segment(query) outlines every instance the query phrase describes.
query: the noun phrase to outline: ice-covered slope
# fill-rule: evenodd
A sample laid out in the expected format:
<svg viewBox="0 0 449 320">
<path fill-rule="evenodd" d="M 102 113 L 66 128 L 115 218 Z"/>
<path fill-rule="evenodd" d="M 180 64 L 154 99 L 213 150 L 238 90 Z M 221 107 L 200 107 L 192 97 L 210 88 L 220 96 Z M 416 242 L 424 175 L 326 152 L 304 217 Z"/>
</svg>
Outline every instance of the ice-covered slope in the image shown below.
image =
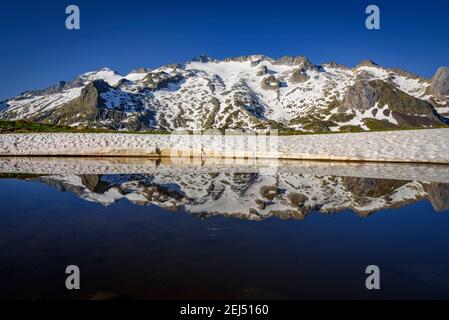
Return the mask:
<svg viewBox="0 0 449 320">
<path fill-rule="evenodd" d="M 425 79 L 401 70 L 384 68 L 366 60 L 353 69 L 333 62 L 317 66 L 304 57 L 284 57 L 276 60 L 260 55 L 254 55 L 222 60 L 216 60 L 203 56 L 183 64 L 174 64 L 151 70 L 145 68 L 136 70 L 125 76 L 107 68 L 81 75 L 71 82 L 62 82 L 45 90 L 29 91 L 17 97 L 3 102 L 4 110 L 0 109 L 0 118 L 11 120 L 23 119 L 64 125 L 124 129 L 143 130 L 152 128 L 165 130 L 186 129 L 192 130 L 214 128 L 287 128 L 309 131 L 364 130 L 402 126 L 425 127 L 443 125 L 447 120 L 443 117 L 449 113 L 449 100 L 445 68 L 441 68 L 433 79 Z"/>
</svg>

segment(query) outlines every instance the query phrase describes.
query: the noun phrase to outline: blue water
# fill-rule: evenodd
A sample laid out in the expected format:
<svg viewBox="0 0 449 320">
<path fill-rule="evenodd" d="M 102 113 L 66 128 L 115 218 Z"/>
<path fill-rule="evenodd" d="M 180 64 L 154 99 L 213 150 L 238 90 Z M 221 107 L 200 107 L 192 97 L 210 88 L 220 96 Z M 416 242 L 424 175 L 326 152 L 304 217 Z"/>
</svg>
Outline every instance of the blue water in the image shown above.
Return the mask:
<svg viewBox="0 0 449 320">
<path fill-rule="evenodd" d="M 222 298 L 291 299 L 318 298 L 335 299 L 358 298 L 380 299 L 421 298 L 449 298 L 449 212 L 435 212 L 429 202 L 423 201 L 396 209 L 384 210 L 363 218 L 349 210 L 327 215 L 312 213 L 301 221 L 273 218 L 256 222 L 216 216 L 203 220 L 181 211 L 167 212 L 155 206 L 137 206 L 124 199 L 107 207 L 81 199 L 71 192 L 61 192 L 43 183 L 11 179 L 0 179 L 0 298 L 52 298 L 85 299 L 93 297 L 101 292 L 126 298 Z M 81 273 L 81 290 L 69 291 L 65 288 L 65 267 L 72 264 L 79 266 Z M 379 266 L 381 273 L 381 290 L 368 291 L 365 287 L 365 267 L 373 264 Z"/>
</svg>

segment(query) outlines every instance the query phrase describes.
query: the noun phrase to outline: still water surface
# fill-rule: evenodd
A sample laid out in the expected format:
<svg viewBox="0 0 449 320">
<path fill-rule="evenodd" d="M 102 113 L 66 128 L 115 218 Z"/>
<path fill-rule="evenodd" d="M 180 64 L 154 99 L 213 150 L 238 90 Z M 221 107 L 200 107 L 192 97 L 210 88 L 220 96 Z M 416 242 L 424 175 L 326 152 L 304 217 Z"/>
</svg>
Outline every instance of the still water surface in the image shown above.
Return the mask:
<svg viewBox="0 0 449 320">
<path fill-rule="evenodd" d="M 157 161 L 141 164 L 136 160 L 114 162 L 97 160 L 19 159 L 0 160 L 0 205 L 0 298 L 56 298 L 81 299 L 123 297 L 132 299 L 149 298 L 255 299 L 352 298 L 449 298 L 449 182 L 444 175 L 445 167 L 411 166 L 386 167 L 371 165 L 350 166 L 315 163 L 282 164 L 275 172 L 257 172 L 257 166 L 242 167 L 165 164 Z M 365 287 L 365 267 L 372 264 L 379 265 L 381 272 L 381 291 L 368 291 Z M 81 273 L 81 291 L 65 290 L 65 267 L 72 264 L 79 266 Z"/>
</svg>

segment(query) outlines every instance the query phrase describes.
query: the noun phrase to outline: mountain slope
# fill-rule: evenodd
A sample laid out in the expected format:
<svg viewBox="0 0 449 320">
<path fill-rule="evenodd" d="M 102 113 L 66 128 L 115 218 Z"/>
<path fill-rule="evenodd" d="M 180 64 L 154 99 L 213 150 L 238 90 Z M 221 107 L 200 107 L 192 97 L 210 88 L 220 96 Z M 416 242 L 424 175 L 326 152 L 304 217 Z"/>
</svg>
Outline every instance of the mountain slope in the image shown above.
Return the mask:
<svg viewBox="0 0 449 320">
<path fill-rule="evenodd" d="M 276 60 L 265 56 L 255 55 L 226 59 L 221 61 L 203 56 L 183 64 L 170 64 L 154 70 L 144 68 L 136 70 L 125 76 L 107 68 L 81 75 L 71 82 L 61 82 L 47 89 L 26 92 L 15 98 L 3 102 L 0 108 L 0 119 L 9 120 L 23 119 L 62 125 L 134 130 L 157 129 L 168 130 L 183 129 L 194 130 L 214 128 L 222 129 L 231 128 L 251 129 L 260 128 L 280 128 L 310 131 L 365 130 L 403 126 L 418 127 L 441 126 L 449 121 L 444 117 L 449 116 L 449 68 L 440 68 L 433 79 L 425 79 L 402 70 L 383 68 L 370 61 L 364 61 L 353 69 L 333 62 L 317 66 L 304 57 L 284 57 Z"/>
</svg>

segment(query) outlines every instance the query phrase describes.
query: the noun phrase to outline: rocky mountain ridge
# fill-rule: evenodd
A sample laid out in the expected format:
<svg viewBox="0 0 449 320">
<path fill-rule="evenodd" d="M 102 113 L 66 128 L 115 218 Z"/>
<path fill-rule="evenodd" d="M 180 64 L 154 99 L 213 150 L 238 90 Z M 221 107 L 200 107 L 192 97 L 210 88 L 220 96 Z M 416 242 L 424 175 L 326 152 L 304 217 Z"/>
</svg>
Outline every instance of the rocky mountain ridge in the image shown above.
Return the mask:
<svg viewBox="0 0 449 320">
<path fill-rule="evenodd" d="M 156 69 L 140 68 L 124 76 L 108 68 L 86 73 L 69 82 L 62 81 L 46 89 L 24 92 L 19 96 L 1 103 L 0 120 L 27 120 L 61 125 L 103 128 L 122 130 L 142 130 L 155 129 L 166 130 L 243 129 L 275 128 L 313 132 L 338 131 L 356 131 L 406 127 L 433 127 L 449 124 L 449 67 L 440 67 L 432 79 L 426 79 L 402 70 L 381 67 L 369 59 L 352 68 L 333 62 L 316 65 L 303 56 L 274 59 L 261 55 L 252 55 L 220 60 L 202 56 L 182 64 L 169 64 Z"/>
</svg>

